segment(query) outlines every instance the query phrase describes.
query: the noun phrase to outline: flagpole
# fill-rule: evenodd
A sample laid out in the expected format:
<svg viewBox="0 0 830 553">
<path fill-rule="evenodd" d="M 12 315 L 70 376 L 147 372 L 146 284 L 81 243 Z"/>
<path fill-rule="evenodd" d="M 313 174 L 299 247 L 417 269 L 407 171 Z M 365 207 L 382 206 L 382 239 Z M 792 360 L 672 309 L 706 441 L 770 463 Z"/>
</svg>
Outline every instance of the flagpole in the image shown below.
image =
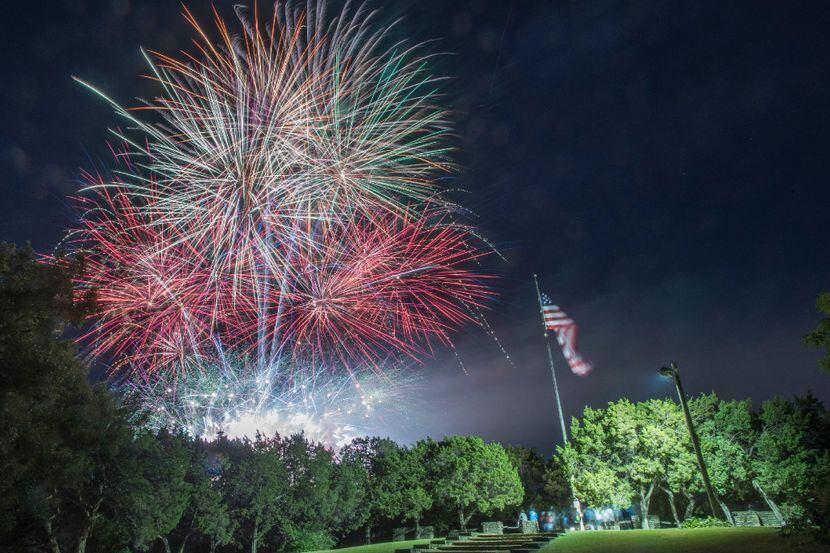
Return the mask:
<svg viewBox="0 0 830 553">
<path fill-rule="evenodd" d="M 550 370 L 552 378 L 556 402 L 563 440 L 563 444 L 567 445 L 568 440 L 561 403 L 557 379 L 556 377 L 552 352 L 546 323 L 545 323 L 540 289 L 538 283 L 537 275 L 533 274 L 534 280 L 537 293 L 537 297 L 544 331 L 544 335 L 549 363 Z"/>
<path fill-rule="evenodd" d="M 553 384 L 564 446 L 568 446 L 568 440 L 561 403 L 557 379 L 556 377 L 552 352 L 548 332 L 547 325 L 545 321 L 540 289 L 537 275 L 533 273 L 534 282 L 537 294 L 537 299 L 542 320 L 545 341 Z M 584 530 L 584 524 L 582 517 L 581 505 L 574 492 L 572 477 L 570 479 L 572 496 L 579 523 L 580 530 Z"/>
</svg>

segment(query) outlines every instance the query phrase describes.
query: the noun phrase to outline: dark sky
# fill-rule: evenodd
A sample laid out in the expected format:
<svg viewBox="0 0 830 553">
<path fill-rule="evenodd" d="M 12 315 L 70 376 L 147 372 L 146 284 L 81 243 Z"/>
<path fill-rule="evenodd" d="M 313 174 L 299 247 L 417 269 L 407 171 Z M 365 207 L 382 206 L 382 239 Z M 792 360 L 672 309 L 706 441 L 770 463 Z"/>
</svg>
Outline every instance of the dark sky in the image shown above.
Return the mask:
<svg viewBox="0 0 830 553">
<path fill-rule="evenodd" d="M 436 60 L 434 71 L 452 77 L 446 99 L 456 110 L 460 172 L 453 184 L 470 191 L 462 201 L 480 215 L 479 224 L 504 253 L 508 262 L 496 265 L 500 297 L 489 316 L 497 335 L 512 354 L 516 367 L 511 367 L 487 335 L 474 329 L 458 334 L 457 346 L 469 374 L 446 351 L 424 364 L 422 389 L 411 401 L 411 420 L 393 433 L 400 439 L 463 432 L 550 449 L 559 436 L 531 276 L 536 271 L 545 291 L 581 324 L 581 350 L 597 367 L 586 379 L 569 374 L 557 354 L 566 415 L 624 396 L 634 399 L 668 395 L 673 390 L 654 373 L 660 365 L 676 359 L 691 393 L 714 390 L 722 396 L 761 399 L 810 391 L 830 401 L 830 379 L 816 370 L 817 352 L 801 346 L 800 337 L 815 326 L 814 296 L 830 287 L 829 227 L 830 201 L 830 9 L 825 2 L 640 2 L 442 1 L 380 2 L 384 19 L 405 18 L 397 33 L 414 41 L 437 39 L 430 50 L 451 53 Z M 106 127 L 117 123 L 108 107 L 69 79 L 77 74 L 126 104 L 155 90 L 136 76 L 144 71 L 138 45 L 170 52 L 186 46 L 190 36 L 176 1 L 68 1 L 12 2 L 4 7 L 5 28 L 0 41 L 0 240 L 31 243 L 43 251 L 54 246 L 73 217 L 66 198 L 77 188 L 78 168 L 105 163 Z M 232 1 L 217 0 L 216 5 L 230 19 Z M 192 1 L 194 12 L 206 14 L 208 3 Z"/>
</svg>

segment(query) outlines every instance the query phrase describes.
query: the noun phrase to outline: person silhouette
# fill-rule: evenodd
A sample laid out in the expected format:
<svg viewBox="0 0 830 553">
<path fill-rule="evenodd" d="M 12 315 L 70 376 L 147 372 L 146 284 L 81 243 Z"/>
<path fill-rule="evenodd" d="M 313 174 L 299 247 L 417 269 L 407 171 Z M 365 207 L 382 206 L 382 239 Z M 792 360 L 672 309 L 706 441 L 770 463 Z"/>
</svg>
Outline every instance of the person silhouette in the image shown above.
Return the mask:
<svg viewBox="0 0 830 553">
<path fill-rule="evenodd" d="M 528 518 L 530 521 L 534 521 L 538 522 L 538 514 L 534 507 L 532 506 L 531 505 L 528 514 Z"/>
</svg>

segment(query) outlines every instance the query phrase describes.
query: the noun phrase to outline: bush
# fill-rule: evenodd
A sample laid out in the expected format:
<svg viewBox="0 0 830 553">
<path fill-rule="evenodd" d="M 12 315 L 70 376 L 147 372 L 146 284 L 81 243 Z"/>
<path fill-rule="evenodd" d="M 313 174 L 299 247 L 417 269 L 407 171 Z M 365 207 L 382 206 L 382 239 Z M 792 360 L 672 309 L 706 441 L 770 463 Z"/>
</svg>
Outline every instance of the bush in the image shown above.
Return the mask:
<svg viewBox="0 0 830 553">
<path fill-rule="evenodd" d="M 711 516 L 709 517 L 690 517 L 681 523 L 681 528 L 698 528 L 721 527 L 727 527 L 731 525 L 723 520 Z"/>
<path fill-rule="evenodd" d="M 817 539 L 824 542 L 830 542 L 830 470 L 825 470 L 824 475 L 819 481 L 814 492 L 814 497 L 812 502 L 808 511 L 816 527 L 815 531 Z"/>
<path fill-rule="evenodd" d="M 318 530 L 307 530 L 296 528 L 292 528 L 284 532 L 285 542 L 283 548 L 285 551 L 294 552 L 315 551 L 331 549 L 335 545 L 335 541 L 327 532 Z"/>
<path fill-rule="evenodd" d="M 821 542 L 830 543 L 830 456 L 825 456 L 822 460 L 817 471 L 819 475 L 814 487 L 808 496 L 800 498 L 798 503 L 785 503 L 780 506 L 786 523 L 781 532 L 783 536 L 802 535 L 809 535 Z"/>
<path fill-rule="evenodd" d="M 797 535 L 810 529 L 810 525 L 805 510 L 802 505 L 794 503 L 784 503 L 779 506 L 785 523 L 780 530 L 781 535 L 786 537 L 788 536 Z"/>
</svg>

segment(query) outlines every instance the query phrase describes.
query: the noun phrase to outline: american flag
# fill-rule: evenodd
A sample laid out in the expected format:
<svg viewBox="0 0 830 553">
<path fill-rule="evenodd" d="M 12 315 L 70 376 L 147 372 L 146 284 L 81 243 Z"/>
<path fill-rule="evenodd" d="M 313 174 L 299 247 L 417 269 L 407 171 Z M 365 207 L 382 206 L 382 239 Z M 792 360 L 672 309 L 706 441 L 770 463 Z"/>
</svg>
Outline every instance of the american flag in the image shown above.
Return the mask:
<svg viewBox="0 0 830 553">
<path fill-rule="evenodd" d="M 592 370 L 592 366 L 579 355 L 576 350 L 578 327 L 574 321 L 558 306 L 553 304 L 548 296 L 541 294 L 542 313 L 546 329 L 554 331 L 564 356 L 574 374 L 585 376 Z"/>
</svg>

